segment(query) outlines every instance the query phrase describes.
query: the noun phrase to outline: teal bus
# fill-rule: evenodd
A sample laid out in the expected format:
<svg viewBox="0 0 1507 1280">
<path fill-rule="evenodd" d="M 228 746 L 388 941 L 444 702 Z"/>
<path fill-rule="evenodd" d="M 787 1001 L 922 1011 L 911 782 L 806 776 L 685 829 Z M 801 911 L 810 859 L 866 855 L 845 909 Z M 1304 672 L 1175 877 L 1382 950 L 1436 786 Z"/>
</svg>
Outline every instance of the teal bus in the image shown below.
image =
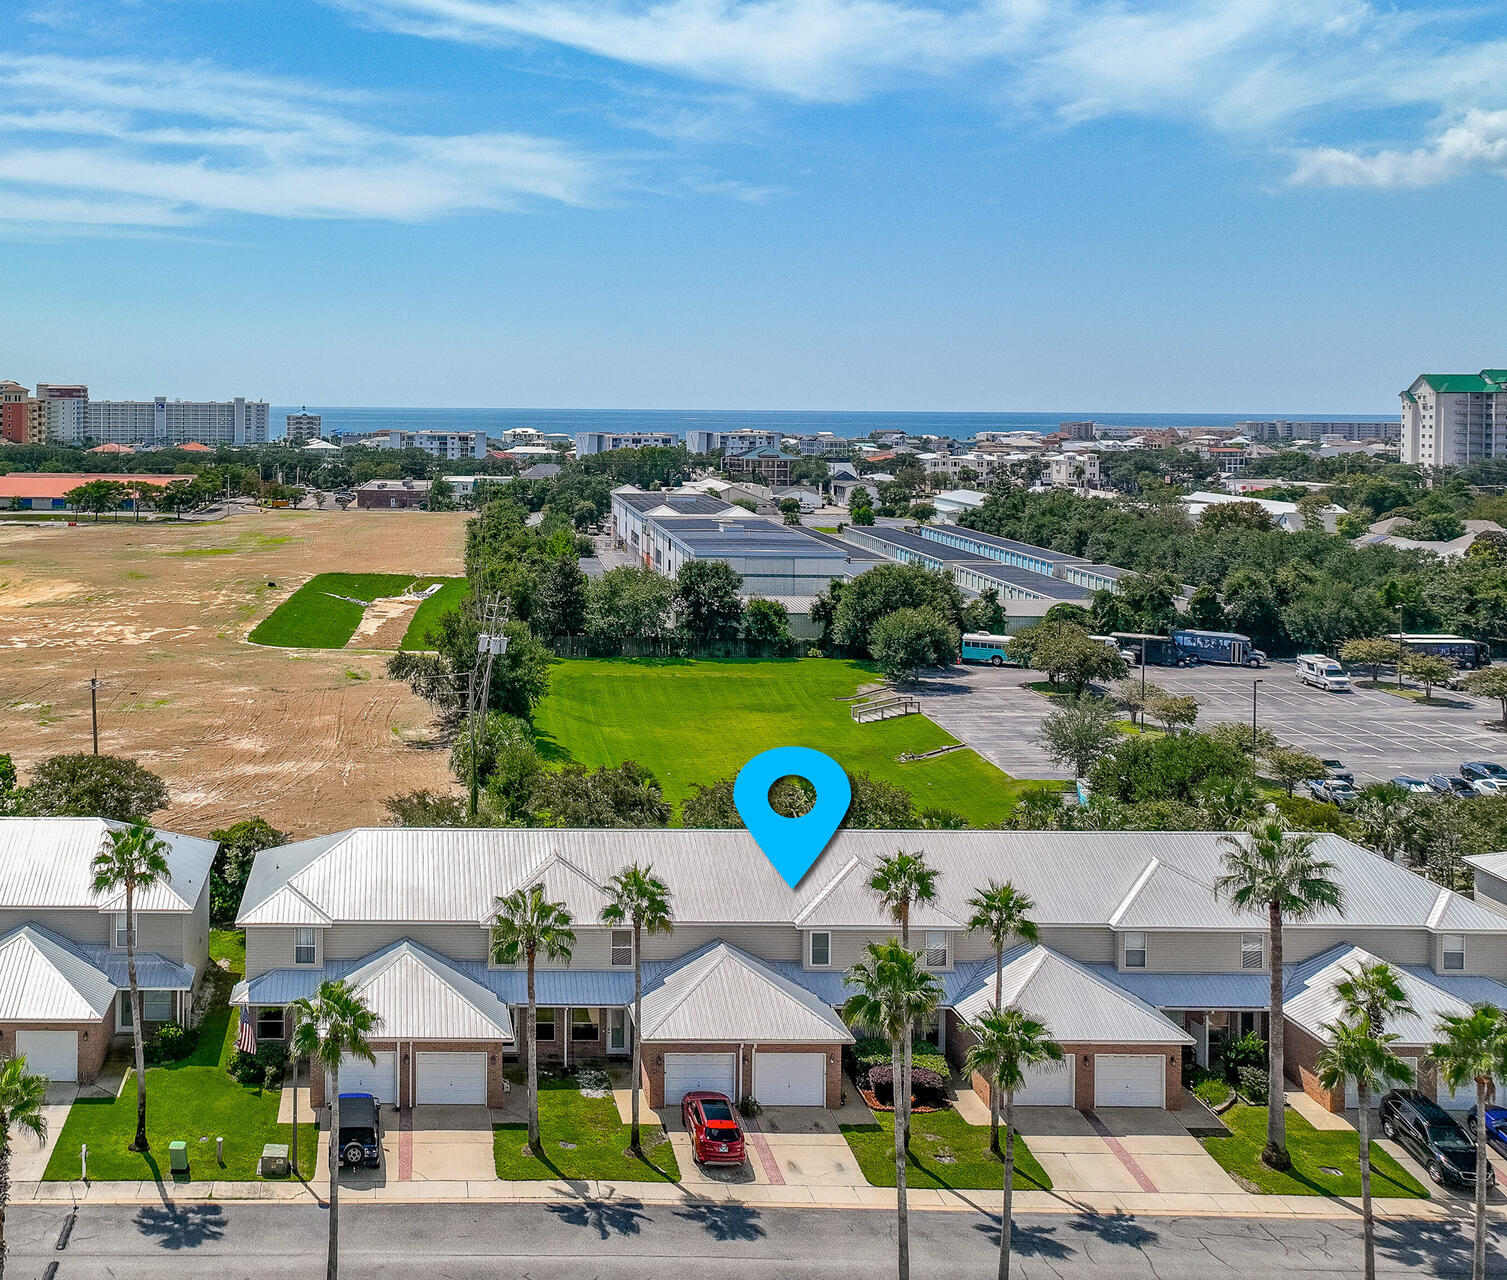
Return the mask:
<svg viewBox="0 0 1507 1280">
<path fill-rule="evenodd" d="M 998 667 L 1014 661 L 1008 652 L 1008 636 L 985 634 L 963 634 L 961 642 L 961 660 L 965 663 L 986 663 Z"/>
</svg>

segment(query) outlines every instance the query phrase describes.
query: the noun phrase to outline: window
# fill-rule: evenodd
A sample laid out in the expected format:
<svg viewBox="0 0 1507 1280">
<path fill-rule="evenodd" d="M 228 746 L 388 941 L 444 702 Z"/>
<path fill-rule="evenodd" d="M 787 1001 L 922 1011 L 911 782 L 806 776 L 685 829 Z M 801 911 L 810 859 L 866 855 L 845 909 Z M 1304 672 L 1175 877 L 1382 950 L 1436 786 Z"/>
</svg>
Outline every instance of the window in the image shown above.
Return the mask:
<svg viewBox="0 0 1507 1280">
<path fill-rule="evenodd" d="M 571 1038 L 573 1042 L 584 1041 L 595 1041 L 599 1040 L 598 1011 L 594 1008 L 573 1008 L 571 1012 Z"/>
<path fill-rule="evenodd" d="M 162 1023 L 174 1021 L 174 991 L 144 990 L 140 993 L 142 1004 L 143 1020 L 147 1023 Z M 129 990 L 118 992 L 118 1026 L 123 1029 L 129 1029 L 132 1025 L 130 994 Z"/>
<path fill-rule="evenodd" d="M 556 1019 L 557 1011 L 553 1008 L 538 1008 L 536 1018 L 536 1038 L 540 1041 L 553 1042 L 556 1038 Z"/>
<path fill-rule="evenodd" d="M 128 944 L 127 933 L 127 920 L 126 913 L 114 913 L 112 929 L 112 947 L 117 950 L 125 950 Z"/>
<path fill-rule="evenodd" d="M 610 964 L 615 967 L 630 967 L 633 963 L 633 936 L 631 930 L 612 930 L 610 942 Z"/>
<path fill-rule="evenodd" d="M 256 1028 L 257 1041 L 281 1041 L 285 1036 L 284 1011 L 282 1007 L 263 1007 L 258 1010 Z"/>
<path fill-rule="evenodd" d="M 1147 946 L 1146 933 L 1139 931 L 1129 931 L 1123 934 L 1123 968 L 1145 968 L 1147 963 Z"/>
<path fill-rule="evenodd" d="M 928 969 L 943 969 L 948 967 L 949 961 L 948 935 L 946 931 L 927 931 L 925 935 L 925 964 Z"/>
<path fill-rule="evenodd" d="M 1464 935 L 1454 934 L 1447 934 L 1442 936 L 1443 970 L 1463 970 L 1465 966 L 1464 961 L 1465 942 Z"/>
<path fill-rule="evenodd" d="M 815 968 L 822 968 L 830 966 L 831 960 L 830 932 L 822 931 L 818 932 L 814 931 L 809 934 L 809 966 Z"/>
<path fill-rule="evenodd" d="M 294 952 L 294 964 L 299 965 L 312 965 L 316 964 L 317 943 L 316 930 L 312 928 L 301 928 L 295 929 Z"/>
<path fill-rule="evenodd" d="M 1265 967 L 1263 935 L 1256 933 L 1246 933 L 1241 935 L 1241 969 L 1246 970 L 1260 970 Z"/>
</svg>

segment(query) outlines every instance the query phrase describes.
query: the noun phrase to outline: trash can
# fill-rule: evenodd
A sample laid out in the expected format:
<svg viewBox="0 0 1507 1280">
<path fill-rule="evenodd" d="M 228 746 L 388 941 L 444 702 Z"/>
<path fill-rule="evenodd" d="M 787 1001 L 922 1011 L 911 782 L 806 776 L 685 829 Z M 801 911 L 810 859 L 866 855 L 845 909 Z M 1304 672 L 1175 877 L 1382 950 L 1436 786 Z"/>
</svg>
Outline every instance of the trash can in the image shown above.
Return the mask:
<svg viewBox="0 0 1507 1280">
<path fill-rule="evenodd" d="M 170 1163 L 170 1173 L 189 1173 L 189 1162 L 186 1141 L 178 1140 L 169 1143 Z"/>
</svg>

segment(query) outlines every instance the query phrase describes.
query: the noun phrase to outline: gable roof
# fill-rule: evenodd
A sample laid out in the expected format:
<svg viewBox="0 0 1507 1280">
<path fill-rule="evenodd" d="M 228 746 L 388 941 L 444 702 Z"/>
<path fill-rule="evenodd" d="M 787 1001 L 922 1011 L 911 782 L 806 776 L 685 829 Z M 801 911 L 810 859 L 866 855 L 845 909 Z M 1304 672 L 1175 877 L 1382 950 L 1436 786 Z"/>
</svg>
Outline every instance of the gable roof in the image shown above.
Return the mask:
<svg viewBox="0 0 1507 1280">
<path fill-rule="evenodd" d="M 377 1033 L 382 1039 L 443 1040 L 513 1039 L 512 1021 L 506 1006 L 494 993 L 433 952 L 406 939 L 378 952 L 347 974 L 345 981 L 360 993 L 382 1021 Z"/>
<path fill-rule="evenodd" d="M 22 926 L 0 940 L 0 1022 L 86 1022 L 98 1020 L 111 1008 L 117 989 L 115 983 L 76 949 L 50 933 L 34 926 Z"/>
<path fill-rule="evenodd" d="M 1067 1043 L 1193 1044 L 1193 1039 L 1153 1006 L 1085 966 L 1044 946 L 1022 946 L 1007 953 L 1001 971 L 1003 1005 L 1018 1007 L 1044 1022 L 1054 1040 Z M 958 1016 L 972 1020 L 994 1007 L 994 967 L 991 961 L 981 983 L 954 1005 Z"/>
<path fill-rule="evenodd" d="M 1378 958 L 1360 947 L 1341 945 L 1294 968 L 1283 1005 L 1284 1015 L 1325 1044 L 1332 1039 L 1323 1026 L 1343 1016 L 1343 1008 L 1334 988 L 1337 983 L 1366 964 L 1376 963 Z M 1442 1017 L 1469 1014 L 1471 1003 L 1438 987 L 1415 971 L 1391 965 L 1413 1011 L 1389 1017 L 1383 1030 L 1397 1036 L 1399 1045 L 1430 1045 L 1436 1040 L 1436 1027 Z"/>
<path fill-rule="evenodd" d="M 720 941 L 668 969 L 643 996 L 641 1037 L 644 1041 L 703 1042 L 853 1043 L 854 1036 L 828 1004 L 751 955 Z"/>
<path fill-rule="evenodd" d="M 112 832 L 128 830 L 128 824 L 92 817 L 41 817 L 37 818 L 0 818 L 0 908 L 30 910 L 73 908 L 107 911 L 123 908 L 123 894 L 105 896 L 94 892 L 92 863 Z M 167 843 L 170 878 L 135 894 L 135 907 L 142 912 L 191 913 L 208 877 L 218 843 L 158 829 L 157 835 Z"/>
</svg>

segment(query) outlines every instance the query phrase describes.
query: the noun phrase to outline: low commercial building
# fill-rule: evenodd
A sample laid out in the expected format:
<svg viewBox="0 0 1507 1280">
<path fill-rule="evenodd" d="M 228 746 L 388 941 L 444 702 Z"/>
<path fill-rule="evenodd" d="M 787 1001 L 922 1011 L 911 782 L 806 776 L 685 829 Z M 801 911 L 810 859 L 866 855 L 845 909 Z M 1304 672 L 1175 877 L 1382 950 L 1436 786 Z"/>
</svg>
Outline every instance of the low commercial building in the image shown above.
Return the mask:
<svg viewBox="0 0 1507 1280">
<path fill-rule="evenodd" d="M 954 489 L 937 494 L 930 500 L 936 512 L 936 519 L 943 523 L 955 523 L 958 517 L 968 511 L 975 510 L 982 506 L 989 496 L 981 491 L 969 489 Z"/>
<path fill-rule="evenodd" d="M 69 509 L 65 494 L 90 481 L 102 480 L 121 484 L 128 492 L 121 509 L 130 510 L 134 501 L 129 492 L 140 487 L 164 487 L 171 483 L 192 478 L 175 474 L 121 473 L 47 473 L 13 472 L 0 475 L 0 506 L 14 510 L 63 511 Z"/>
<path fill-rule="evenodd" d="M 630 448 L 673 447 L 679 442 L 674 433 L 619 431 L 593 431 L 575 433 L 576 453 L 578 457 Z"/>
<path fill-rule="evenodd" d="M 1289 532 L 1301 531 L 1307 522 L 1297 503 L 1223 492 L 1199 491 L 1187 495 L 1180 499 L 1190 518 L 1196 520 L 1211 506 L 1241 503 L 1257 506 L 1270 517 L 1276 527 Z M 1345 513 L 1343 507 L 1330 503 L 1323 507 L 1319 515 L 1325 529 L 1333 531 L 1339 516 Z"/>
<path fill-rule="evenodd" d="M 356 487 L 356 504 L 359 509 L 422 509 L 427 507 L 431 481 L 416 479 L 397 480 L 372 480 Z"/>
<path fill-rule="evenodd" d="M 611 532 L 618 547 L 630 549 L 642 557 L 648 541 L 647 526 L 651 520 L 665 516 L 695 516 L 713 518 L 739 518 L 749 513 L 716 495 L 696 492 L 654 491 L 641 490 L 633 486 L 623 486 L 611 492 Z"/>
<path fill-rule="evenodd" d="M 725 563 L 741 576 L 744 594 L 775 597 L 814 596 L 825 590 L 834 579 L 848 576 L 849 560 L 842 547 L 812 536 L 804 529 L 739 512 L 737 517 L 712 518 L 679 516 L 659 517 L 649 522 L 643 551 L 645 563 L 673 578 L 688 561 Z"/>
</svg>

